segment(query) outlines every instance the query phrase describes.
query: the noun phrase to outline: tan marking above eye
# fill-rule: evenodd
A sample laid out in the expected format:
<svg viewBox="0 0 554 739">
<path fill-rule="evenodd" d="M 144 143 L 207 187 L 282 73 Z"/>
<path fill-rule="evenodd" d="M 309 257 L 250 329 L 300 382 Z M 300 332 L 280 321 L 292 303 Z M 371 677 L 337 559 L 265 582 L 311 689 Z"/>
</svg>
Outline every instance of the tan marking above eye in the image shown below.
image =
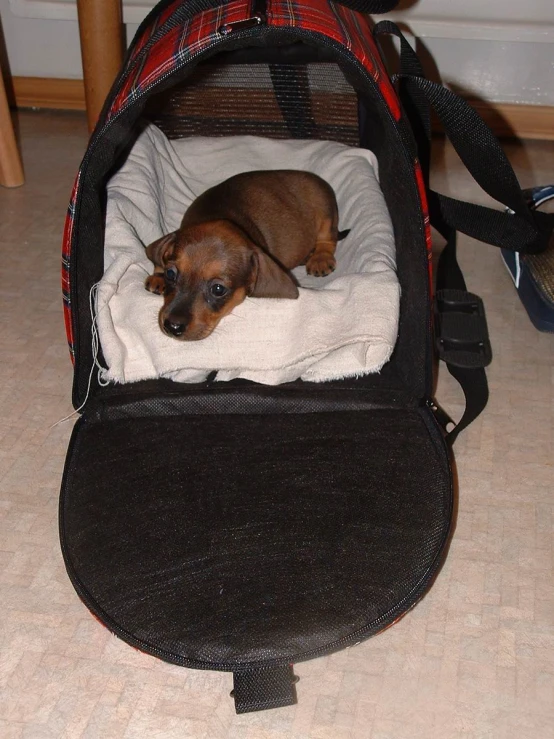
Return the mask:
<svg viewBox="0 0 554 739">
<path fill-rule="evenodd" d="M 188 255 L 184 251 L 180 250 L 174 257 L 166 266 L 175 266 L 180 273 L 186 273 L 190 272 L 191 268 L 191 261 Z"/>
<path fill-rule="evenodd" d="M 206 282 L 209 282 L 213 280 L 219 281 L 225 284 L 229 281 L 224 276 L 226 266 L 222 260 L 211 260 L 204 265 L 200 273 L 200 278 Z"/>
</svg>

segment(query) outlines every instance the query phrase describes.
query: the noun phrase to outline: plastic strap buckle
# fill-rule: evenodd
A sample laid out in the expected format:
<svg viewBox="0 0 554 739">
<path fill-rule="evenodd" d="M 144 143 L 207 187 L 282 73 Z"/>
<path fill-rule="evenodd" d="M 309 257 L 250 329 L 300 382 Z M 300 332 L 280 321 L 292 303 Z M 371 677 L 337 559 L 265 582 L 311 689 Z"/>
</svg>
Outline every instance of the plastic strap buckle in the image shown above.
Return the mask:
<svg viewBox="0 0 554 739">
<path fill-rule="evenodd" d="M 492 361 L 492 354 L 483 302 L 479 296 L 463 290 L 451 289 L 438 290 L 435 297 L 436 333 L 437 348 L 440 359 L 451 365 L 463 368 L 484 368 Z"/>
</svg>

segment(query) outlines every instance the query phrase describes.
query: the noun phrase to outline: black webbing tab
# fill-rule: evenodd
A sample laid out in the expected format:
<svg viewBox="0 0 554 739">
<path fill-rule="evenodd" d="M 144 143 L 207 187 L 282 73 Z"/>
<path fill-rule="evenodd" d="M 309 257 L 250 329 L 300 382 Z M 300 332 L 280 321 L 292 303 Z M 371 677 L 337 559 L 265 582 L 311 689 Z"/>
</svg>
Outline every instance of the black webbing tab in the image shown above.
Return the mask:
<svg viewBox="0 0 554 739">
<path fill-rule="evenodd" d="M 292 705 L 297 702 L 295 686 L 297 679 L 294 674 L 292 665 L 278 667 L 262 668 L 233 672 L 234 687 L 231 694 L 234 698 L 236 713 L 238 714 Z"/>
</svg>

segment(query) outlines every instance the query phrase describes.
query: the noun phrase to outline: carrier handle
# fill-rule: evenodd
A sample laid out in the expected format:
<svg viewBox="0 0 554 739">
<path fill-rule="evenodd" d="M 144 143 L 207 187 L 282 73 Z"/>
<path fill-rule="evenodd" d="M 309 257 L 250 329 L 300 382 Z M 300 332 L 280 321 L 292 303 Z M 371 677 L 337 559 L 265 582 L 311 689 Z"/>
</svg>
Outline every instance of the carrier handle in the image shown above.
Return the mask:
<svg viewBox="0 0 554 739">
<path fill-rule="evenodd" d="M 538 253 L 548 246 L 554 226 L 554 216 L 533 210 L 520 186 L 516 176 L 498 141 L 484 122 L 465 100 L 442 86 L 426 79 L 417 55 L 394 22 L 384 21 L 374 27 L 375 36 L 386 33 L 398 36 L 401 42 L 399 94 L 416 139 L 427 191 L 431 224 L 446 238 L 446 244 L 440 256 L 437 271 L 437 293 L 446 291 L 468 296 L 464 278 L 457 260 L 456 242 L 458 230 L 482 241 L 517 252 Z M 447 197 L 430 190 L 428 169 L 431 138 L 429 103 L 434 108 L 458 154 L 476 181 L 489 195 L 509 208 L 510 212 L 496 210 Z M 445 437 L 452 445 L 460 432 L 479 416 L 488 402 L 488 387 L 485 368 L 491 357 L 489 349 L 476 356 L 473 365 L 463 366 L 448 361 L 448 356 L 443 356 L 449 373 L 458 381 L 464 393 L 466 404 L 462 418 Z M 477 331 L 479 343 L 488 343 L 484 311 Z M 436 414 L 448 422 L 447 415 L 436 406 Z M 437 319 L 441 321 L 441 307 L 436 300 Z"/>
<path fill-rule="evenodd" d="M 418 57 L 397 26 L 388 20 L 375 25 L 374 35 L 391 34 L 400 38 L 400 56 L 399 95 L 416 141 L 429 203 L 431 224 L 446 238 L 446 244 L 439 259 L 436 284 L 437 296 L 435 301 L 437 341 L 440 356 L 439 340 L 449 334 L 461 317 L 462 334 L 465 338 L 463 327 L 467 325 L 467 307 L 477 300 L 481 306 L 480 315 L 469 315 L 470 321 L 476 322 L 476 347 L 485 346 L 486 351 L 478 349 L 465 366 L 451 362 L 452 352 L 441 352 L 449 373 L 459 382 L 465 397 L 465 408 L 461 418 L 447 434 L 447 429 L 452 420 L 433 400 L 427 402 L 444 429 L 448 443 L 452 445 L 461 431 L 477 418 L 486 406 L 489 395 L 485 366 L 492 359 L 485 316 L 481 301 L 467 291 L 465 281 L 456 256 L 457 228 L 466 232 L 471 224 L 471 205 L 440 196 L 429 189 L 429 173 L 431 138 L 430 104 L 438 97 L 445 129 L 449 134 L 454 126 L 454 143 L 464 149 L 473 138 L 474 129 L 467 130 L 467 120 L 457 124 L 462 130 L 457 130 L 450 118 L 461 100 L 455 95 L 456 108 L 450 109 L 451 98 L 447 101 L 436 92 L 432 95 Z M 499 158 L 503 170 L 507 173 L 508 193 L 501 187 L 499 192 L 494 183 L 492 189 L 501 200 L 507 197 L 523 216 L 523 222 L 528 228 L 529 216 L 526 212 L 520 188 L 514 173 L 498 144 L 483 122 L 479 118 L 476 131 L 484 127 L 487 132 L 486 140 L 493 139 L 492 149 Z M 495 222 L 492 228 L 489 220 L 487 233 L 479 233 L 481 240 L 496 241 L 499 224 Z M 454 306 L 454 323 L 443 325 L 443 314 Z M 479 215 L 486 221 L 497 217 L 497 212 L 484 208 Z M 461 158 L 471 167 L 475 164 L 470 152 Z M 461 220 L 456 218 L 456 208 L 466 208 Z M 532 241 L 537 236 L 533 232 Z M 475 121 L 475 114 L 471 118 Z"/>
<path fill-rule="evenodd" d="M 408 92 L 422 92 L 434 109 L 456 151 L 472 176 L 487 194 L 510 209 L 510 213 L 458 200 L 430 191 L 431 218 L 442 219 L 451 227 L 481 241 L 512 250 L 530 253 L 541 253 L 547 247 L 554 227 L 554 216 L 531 210 L 511 165 L 495 136 L 474 109 L 458 95 L 438 84 L 421 77 L 405 75 L 404 79 Z"/>
<path fill-rule="evenodd" d="M 414 131 L 425 179 L 428 185 L 428 165 L 431 130 L 428 105 L 433 107 L 455 149 L 472 176 L 487 194 L 511 210 L 509 213 L 447 197 L 428 189 L 431 223 L 448 239 L 448 228 L 453 228 L 478 240 L 515 251 L 538 254 L 547 247 L 554 225 L 554 216 L 530 209 L 513 169 L 497 139 L 475 110 L 460 96 L 425 77 L 418 57 L 395 23 L 383 20 L 374 27 L 374 35 L 389 34 L 397 36 L 401 41 L 400 73 L 392 78 L 400 84 L 400 97 Z"/>
<path fill-rule="evenodd" d="M 130 73 L 131 69 L 136 68 L 158 41 L 175 26 L 180 25 L 197 14 L 224 4 L 224 0 L 184 0 L 165 20 L 152 34 L 135 56 L 135 46 L 142 38 L 145 32 L 160 15 L 161 12 L 173 4 L 173 0 L 161 0 L 148 14 L 141 23 L 125 55 L 123 66 L 126 74 Z M 391 11 L 398 5 L 399 0 L 335 0 L 335 2 L 358 12 L 381 14 Z M 252 0 L 252 11 L 254 15 L 265 16 L 266 0 Z"/>
<path fill-rule="evenodd" d="M 400 0 L 334 0 L 339 4 L 343 5 L 357 12 L 366 13 L 382 14 L 392 11 L 398 4 Z"/>
</svg>

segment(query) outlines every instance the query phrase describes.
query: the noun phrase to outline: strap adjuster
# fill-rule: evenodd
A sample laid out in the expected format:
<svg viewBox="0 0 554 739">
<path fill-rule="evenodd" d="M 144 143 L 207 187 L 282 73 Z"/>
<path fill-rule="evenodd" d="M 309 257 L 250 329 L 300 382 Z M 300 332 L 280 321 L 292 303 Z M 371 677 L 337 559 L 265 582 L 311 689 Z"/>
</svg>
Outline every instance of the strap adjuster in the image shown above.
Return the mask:
<svg viewBox="0 0 554 739">
<path fill-rule="evenodd" d="M 480 297 L 467 291 L 452 289 L 438 290 L 435 297 L 436 335 L 436 341 L 439 358 L 454 366 L 465 368 L 484 368 L 492 361 L 492 351 L 489 338 L 484 306 Z"/>
</svg>

